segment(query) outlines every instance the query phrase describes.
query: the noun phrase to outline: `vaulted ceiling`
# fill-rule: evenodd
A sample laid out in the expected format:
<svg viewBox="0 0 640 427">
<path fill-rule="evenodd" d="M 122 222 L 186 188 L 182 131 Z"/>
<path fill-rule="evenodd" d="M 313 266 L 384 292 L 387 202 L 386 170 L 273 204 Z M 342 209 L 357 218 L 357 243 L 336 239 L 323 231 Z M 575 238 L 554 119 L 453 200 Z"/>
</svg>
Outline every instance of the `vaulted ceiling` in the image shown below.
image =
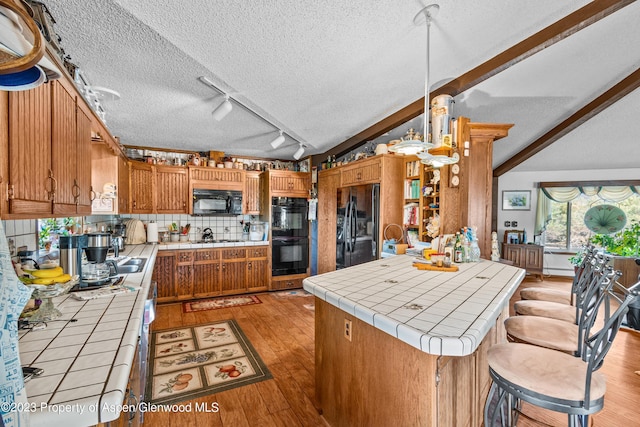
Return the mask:
<svg viewBox="0 0 640 427">
<path fill-rule="evenodd" d="M 203 151 L 216 150 L 242 156 L 290 158 L 300 142 L 307 147 L 305 155 L 341 151 L 366 141 L 389 142 L 419 122 L 421 100 L 424 90 L 426 27 L 414 25 L 413 18 L 426 4 L 419 1 L 365 0 L 306 2 L 287 0 L 243 1 L 171 0 L 144 2 L 133 0 L 47 0 L 64 48 L 92 85 L 106 87 L 121 93 L 118 101 L 103 100 L 108 128 L 126 145 Z M 440 10 L 431 28 L 431 91 L 455 95 L 454 115 L 464 115 L 476 122 L 514 123 L 508 137 L 495 143 L 493 164 L 497 175 L 512 170 L 606 169 L 638 167 L 640 92 L 637 88 L 640 63 L 640 4 L 634 0 L 558 1 L 548 0 L 463 2 L 450 0 L 440 2 Z M 225 98 L 197 79 L 204 75 L 232 99 L 233 111 L 218 123 L 210 114 Z M 268 143 L 278 135 L 278 128 L 285 132 L 286 142 L 275 151 Z"/>
</svg>

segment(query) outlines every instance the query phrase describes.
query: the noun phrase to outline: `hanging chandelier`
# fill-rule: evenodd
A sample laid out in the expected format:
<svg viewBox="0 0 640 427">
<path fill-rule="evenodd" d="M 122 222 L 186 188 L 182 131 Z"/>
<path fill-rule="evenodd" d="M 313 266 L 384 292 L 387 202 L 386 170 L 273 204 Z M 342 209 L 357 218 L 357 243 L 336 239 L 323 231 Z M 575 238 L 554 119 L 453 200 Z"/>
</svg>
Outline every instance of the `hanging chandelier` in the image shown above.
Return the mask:
<svg viewBox="0 0 640 427">
<path fill-rule="evenodd" d="M 426 46 L 426 62 L 424 92 L 424 116 L 423 135 L 422 140 L 413 138 L 403 139 L 398 143 L 388 149 L 393 152 L 409 155 L 416 155 L 421 159 L 421 163 L 429 165 L 436 168 L 449 164 L 455 163 L 459 161 L 459 155 L 456 153 L 450 157 L 446 155 L 436 155 L 429 153 L 429 150 L 436 147 L 433 143 L 429 141 L 429 115 L 430 95 L 429 88 L 430 60 L 430 27 L 433 19 L 439 10 L 439 5 L 435 4 L 431 4 L 423 8 L 414 18 L 414 25 L 421 25 L 425 22 L 427 27 Z"/>
</svg>

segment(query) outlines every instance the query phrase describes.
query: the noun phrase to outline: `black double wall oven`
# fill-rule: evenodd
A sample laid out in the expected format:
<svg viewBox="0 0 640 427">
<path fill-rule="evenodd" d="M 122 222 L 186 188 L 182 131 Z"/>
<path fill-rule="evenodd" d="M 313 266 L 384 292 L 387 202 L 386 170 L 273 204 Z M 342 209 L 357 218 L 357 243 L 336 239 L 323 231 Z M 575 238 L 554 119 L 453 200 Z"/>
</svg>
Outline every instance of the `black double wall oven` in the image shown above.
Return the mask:
<svg viewBox="0 0 640 427">
<path fill-rule="evenodd" d="M 306 273 L 309 266 L 309 241 L 308 206 L 306 198 L 272 197 L 272 220 L 271 224 L 272 244 L 272 276 L 279 276 Z"/>
</svg>

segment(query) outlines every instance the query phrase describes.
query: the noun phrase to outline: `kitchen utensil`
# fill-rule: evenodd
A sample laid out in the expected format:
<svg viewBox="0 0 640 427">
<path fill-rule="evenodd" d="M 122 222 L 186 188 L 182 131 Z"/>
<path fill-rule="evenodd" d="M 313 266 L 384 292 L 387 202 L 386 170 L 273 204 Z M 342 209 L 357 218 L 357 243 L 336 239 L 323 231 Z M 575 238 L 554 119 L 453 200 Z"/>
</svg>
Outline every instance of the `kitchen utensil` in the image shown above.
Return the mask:
<svg viewBox="0 0 640 427">
<path fill-rule="evenodd" d="M 207 242 L 211 242 L 214 240 L 214 236 L 212 231 L 211 228 L 205 228 L 203 231 L 202 239 L 205 243 Z"/>
</svg>

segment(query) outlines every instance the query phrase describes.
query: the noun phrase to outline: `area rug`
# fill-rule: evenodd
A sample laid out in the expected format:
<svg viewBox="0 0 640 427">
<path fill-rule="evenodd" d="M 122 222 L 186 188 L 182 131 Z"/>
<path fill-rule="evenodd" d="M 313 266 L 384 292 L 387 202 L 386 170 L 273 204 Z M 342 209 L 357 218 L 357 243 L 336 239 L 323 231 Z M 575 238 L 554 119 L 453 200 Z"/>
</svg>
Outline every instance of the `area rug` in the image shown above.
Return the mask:
<svg viewBox="0 0 640 427">
<path fill-rule="evenodd" d="M 271 374 L 236 322 L 231 319 L 210 324 L 153 332 L 151 343 L 148 385 L 145 400 L 150 403 L 159 404 L 172 404 L 273 378 Z"/>
<path fill-rule="evenodd" d="M 257 296 L 249 295 L 248 296 L 244 296 L 222 297 L 210 299 L 206 299 L 195 301 L 183 302 L 183 312 L 186 313 L 224 308 L 241 306 L 261 303 L 260 299 Z"/>
<path fill-rule="evenodd" d="M 290 291 L 283 291 L 274 293 L 273 296 L 277 298 L 299 297 L 308 297 L 313 296 L 312 294 L 307 292 L 303 290 L 292 290 Z"/>
</svg>

